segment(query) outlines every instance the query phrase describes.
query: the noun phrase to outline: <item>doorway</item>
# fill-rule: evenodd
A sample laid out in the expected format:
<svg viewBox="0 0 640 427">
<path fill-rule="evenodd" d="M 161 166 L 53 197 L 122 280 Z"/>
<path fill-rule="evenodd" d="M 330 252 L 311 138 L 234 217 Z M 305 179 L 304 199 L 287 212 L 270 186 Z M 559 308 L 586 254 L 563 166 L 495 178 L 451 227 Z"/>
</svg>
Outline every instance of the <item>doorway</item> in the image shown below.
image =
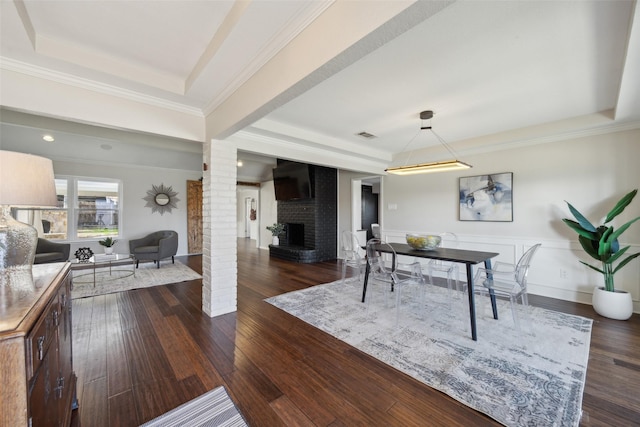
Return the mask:
<svg viewBox="0 0 640 427">
<path fill-rule="evenodd" d="M 356 233 L 358 240 L 364 243 L 372 237 L 371 228 L 371 223 L 376 223 L 381 224 L 383 220 L 383 213 L 380 207 L 383 201 L 381 178 L 380 176 L 373 176 L 364 178 L 352 179 L 351 198 L 351 210 L 352 232 Z"/>
<path fill-rule="evenodd" d="M 379 224 L 379 193 L 374 191 L 373 185 L 364 183 L 361 187 L 361 225 L 363 230 L 366 230 L 367 241 L 373 237 L 371 228 L 371 224 Z"/>
</svg>

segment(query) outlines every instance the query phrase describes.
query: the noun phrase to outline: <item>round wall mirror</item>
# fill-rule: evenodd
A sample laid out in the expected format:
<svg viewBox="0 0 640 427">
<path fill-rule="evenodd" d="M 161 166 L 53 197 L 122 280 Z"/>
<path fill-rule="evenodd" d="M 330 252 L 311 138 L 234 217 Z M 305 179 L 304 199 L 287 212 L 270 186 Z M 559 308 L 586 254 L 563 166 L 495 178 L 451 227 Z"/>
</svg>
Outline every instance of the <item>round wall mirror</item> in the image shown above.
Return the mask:
<svg viewBox="0 0 640 427">
<path fill-rule="evenodd" d="M 177 209 L 176 203 L 180 200 L 176 197 L 178 193 L 174 191 L 171 186 L 164 186 L 164 184 L 158 185 L 160 186 L 152 185 L 152 189 L 147 191 L 147 196 L 142 198 L 147 202 L 145 206 L 151 208 L 153 213 L 158 212 L 162 215 L 166 212 L 171 213 L 171 209 Z"/>
<path fill-rule="evenodd" d="M 170 201 L 170 197 L 166 194 L 162 193 L 155 195 L 155 203 L 159 205 L 159 206 L 163 206 L 167 205 Z"/>
</svg>

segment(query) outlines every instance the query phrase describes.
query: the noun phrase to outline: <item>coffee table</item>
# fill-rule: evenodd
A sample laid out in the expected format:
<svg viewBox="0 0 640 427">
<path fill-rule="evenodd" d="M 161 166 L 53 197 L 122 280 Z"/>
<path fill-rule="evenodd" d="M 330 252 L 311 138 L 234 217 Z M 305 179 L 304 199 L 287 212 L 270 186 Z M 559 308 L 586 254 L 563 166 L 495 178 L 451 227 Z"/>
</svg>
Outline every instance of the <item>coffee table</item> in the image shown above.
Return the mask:
<svg viewBox="0 0 640 427">
<path fill-rule="evenodd" d="M 92 269 L 91 273 L 73 274 L 73 283 L 82 284 L 88 284 L 93 283 L 94 287 L 96 283 L 96 275 L 105 276 L 102 280 L 115 280 L 126 277 L 135 276 L 135 266 L 136 260 L 134 255 L 130 254 L 97 254 L 92 256 L 87 261 L 71 260 L 71 270 L 79 270 Z M 100 271 L 95 271 L 101 268 L 108 268 L 108 270 Z M 131 269 L 126 268 L 130 265 Z M 123 266 L 124 268 L 117 268 Z"/>
</svg>

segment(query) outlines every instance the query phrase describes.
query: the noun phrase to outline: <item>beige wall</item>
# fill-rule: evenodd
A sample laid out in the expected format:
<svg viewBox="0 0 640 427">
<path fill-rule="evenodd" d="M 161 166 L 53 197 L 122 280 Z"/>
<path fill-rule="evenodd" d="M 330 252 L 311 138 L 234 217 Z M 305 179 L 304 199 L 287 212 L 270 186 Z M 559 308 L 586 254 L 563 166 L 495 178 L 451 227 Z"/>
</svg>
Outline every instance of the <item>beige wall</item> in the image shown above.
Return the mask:
<svg viewBox="0 0 640 427">
<path fill-rule="evenodd" d="M 507 262 L 515 262 L 527 247 L 540 241 L 543 245 L 536 257 L 529 276 L 530 292 L 537 294 L 590 303 L 592 288 L 601 285 L 602 277 L 579 263 L 578 258 L 589 261 L 579 245 L 576 237 L 560 220 L 570 215 L 564 201 L 569 201 L 590 219 L 598 224 L 617 200 L 632 189 L 640 187 L 640 129 L 561 141 L 463 157 L 473 167 L 470 171 L 408 176 L 386 176 L 383 180 L 382 198 L 383 228 L 388 240 L 403 240 L 406 232 L 434 232 L 450 231 L 459 235 L 462 247 L 500 252 L 498 259 Z M 466 176 L 479 175 L 513 171 L 513 222 L 458 222 L 458 178 Z M 616 274 L 616 286 L 632 293 L 636 312 L 640 312 L 640 262 L 636 260 Z M 622 243 L 631 244 L 633 253 L 640 251 L 640 224 L 635 223 L 622 237 Z M 640 195 L 614 223 L 619 225 L 640 215 Z M 397 210 L 388 210 L 389 204 L 397 205 Z"/>
</svg>

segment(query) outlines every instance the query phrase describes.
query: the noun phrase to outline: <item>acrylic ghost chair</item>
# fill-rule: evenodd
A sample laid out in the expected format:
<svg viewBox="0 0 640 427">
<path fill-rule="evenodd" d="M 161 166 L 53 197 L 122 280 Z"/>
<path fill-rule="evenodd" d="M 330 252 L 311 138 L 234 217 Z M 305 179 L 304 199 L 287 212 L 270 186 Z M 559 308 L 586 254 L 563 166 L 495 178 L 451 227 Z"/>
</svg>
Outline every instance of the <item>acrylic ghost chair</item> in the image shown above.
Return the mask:
<svg viewBox="0 0 640 427">
<path fill-rule="evenodd" d="M 430 283 L 434 285 L 434 273 L 438 273 L 442 275 L 446 275 L 446 279 L 449 297 L 449 302 L 450 306 L 453 298 L 453 286 L 455 283 L 456 295 L 461 295 L 461 291 L 466 290 L 466 284 L 459 281 L 459 274 L 458 263 L 433 259 L 429 261 L 427 269 Z M 458 237 L 453 233 L 449 232 L 439 233 L 441 240 L 440 247 L 445 248 L 458 249 Z M 463 304 L 466 308 L 466 305 L 463 300 Z"/>
<path fill-rule="evenodd" d="M 346 275 L 347 267 L 355 268 L 357 271 L 357 276 L 358 282 L 361 282 L 362 272 L 366 267 L 367 261 L 361 254 L 362 249 L 355 233 L 346 230 L 342 232 L 341 239 L 341 246 L 343 255 L 342 264 L 342 274 L 341 283 L 344 284 L 346 280 Z"/>
<path fill-rule="evenodd" d="M 424 290 L 426 283 L 422 274 L 420 264 L 416 262 L 404 265 L 409 270 L 398 270 L 398 258 L 392 246 L 385 242 L 375 238 L 369 240 L 366 245 L 367 259 L 369 266 L 368 284 L 377 281 L 382 283 L 384 295 L 390 296 L 389 292 L 395 292 L 396 302 L 396 325 L 399 324 L 402 296 L 405 287 L 415 285 L 418 289 L 420 297 L 424 295 Z M 388 267 L 381 253 L 388 253 L 391 257 L 391 261 Z M 369 297 L 366 298 L 367 312 L 370 312 L 370 303 L 372 298 L 371 291 Z M 419 307 L 422 308 L 424 304 L 423 298 L 419 298 Z M 389 291 L 384 291 L 386 287 Z"/>
<path fill-rule="evenodd" d="M 521 257 L 515 266 L 509 263 L 497 262 L 492 269 L 478 268 L 474 281 L 474 293 L 492 298 L 499 297 L 504 297 L 508 298 L 510 302 L 513 321 L 516 329 L 521 330 L 519 318 L 517 313 L 518 305 L 518 298 L 520 299 L 524 313 L 528 321 L 527 277 L 533 256 L 542 244 L 536 244 L 526 251 Z"/>
<path fill-rule="evenodd" d="M 377 223 L 372 223 L 371 226 L 372 238 L 381 239 L 381 232 L 380 225 Z"/>
</svg>

